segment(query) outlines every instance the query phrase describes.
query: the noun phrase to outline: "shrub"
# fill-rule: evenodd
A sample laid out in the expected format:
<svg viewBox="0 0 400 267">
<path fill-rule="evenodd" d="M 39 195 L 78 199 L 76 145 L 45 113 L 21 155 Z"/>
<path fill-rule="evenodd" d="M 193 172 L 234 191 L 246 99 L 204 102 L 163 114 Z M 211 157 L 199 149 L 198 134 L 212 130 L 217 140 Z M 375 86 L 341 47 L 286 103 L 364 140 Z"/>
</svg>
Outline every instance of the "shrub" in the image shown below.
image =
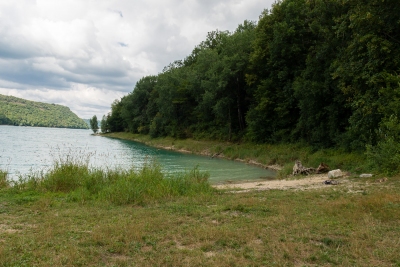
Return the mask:
<svg viewBox="0 0 400 267">
<path fill-rule="evenodd" d="M 388 118 L 383 119 L 379 128 L 376 135 L 380 137 L 380 140 L 376 145 L 377 146 L 367 145 L 367 158 L 371 166 L 378 171 L 390 175 L 397 174 L 400 170 L 400 121 L 397 116 L 393 114 Z"/>
<path fill-rule="evenodd" d="M 367 153 L 366 151 L 368 161 L 371 166 L 378 171 L 386 174 L 391 175 L 398 173 L 400 170 L 400 143 L 395 141 L 393 138 L 386 138 L 385 140 L 381 141 L 375 146 L 367 146 Z"/>
</svg>

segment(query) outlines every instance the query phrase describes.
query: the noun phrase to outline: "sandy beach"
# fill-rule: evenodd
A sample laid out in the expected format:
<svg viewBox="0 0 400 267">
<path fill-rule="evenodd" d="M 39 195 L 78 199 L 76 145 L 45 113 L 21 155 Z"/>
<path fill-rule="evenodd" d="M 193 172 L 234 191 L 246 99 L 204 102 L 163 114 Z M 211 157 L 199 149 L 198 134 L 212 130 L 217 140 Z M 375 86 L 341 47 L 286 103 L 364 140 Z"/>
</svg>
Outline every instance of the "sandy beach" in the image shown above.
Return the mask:
<svg viewBox="0 0 400 267">
<path fill-rule="evenodd" d="M 254 190 L 272 190 L 270 189 L 287 190 L 289 189 L 304 190 L 324 187 L 332 185 L 327 185 L 323 182 L 329 179 L 327 174 L 316 174 L 303 177 L 298 177 L 298 179 L 293 179 L 293 177 L 290 179 L 276 180 L 260 181 L 252 182 L 234 183 L 215 185 L 216 188 L 221 189 L 229 189 L 240 190 L 237 192 L 246 192 Z M 343 182 L 343 178 L 340 178 L 341 182 Z"/>
</svg>

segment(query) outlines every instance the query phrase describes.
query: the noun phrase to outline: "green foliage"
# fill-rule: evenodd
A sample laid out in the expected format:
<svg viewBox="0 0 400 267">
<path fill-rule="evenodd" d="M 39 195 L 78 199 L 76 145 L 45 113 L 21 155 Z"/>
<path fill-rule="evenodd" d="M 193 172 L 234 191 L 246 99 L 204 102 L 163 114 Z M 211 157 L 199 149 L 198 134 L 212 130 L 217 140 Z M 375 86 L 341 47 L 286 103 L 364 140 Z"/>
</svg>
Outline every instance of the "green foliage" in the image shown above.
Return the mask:
<svg viewBox="0 0 400 267">
<path fill-rule="evenodd" d="M 271 13 L 264 12 L 257 26 L 253 52 L 251 56 L 251 70 L 248 75 L 248 82 L 254 87 L 254 102 L 247 116 L 247 120 L 249 125 L 248 135 L 251 140 L 259 142 L 277 142 L 290 140 L 290 135 L 298 120 L 299 109 L 294 95 L 293 84 L 296 76 L 305 66 L 305 61 L 307 53 L 312 41 L 307 23 L 308 18 L 307 9 L 304 1 L 292 0 L 288 0 L 275 4 Z"/>
<path fill-rule="evenodd" d="M 160 75 L 144 77 L 137 83 L 133 92 L 113 104 L 111 114 L 106 118 L 111 131 L 125 131 L 148 134 L 153 137 L 170 136 L 179 139 L 189 137 L 231 141 L 249 141 L 257 143 L 305 143 L 315 149 L 336 147 L 352 151 L 364 151 L 367 144 L 370 150 L 388 140 L 381 133 L 385 124 L 392 115 L 400 117 L 399 73 L 400 69 L 400 23 L 398 17 L 400 6 L 396 0 L 350 0 L 346 1 L 324 0 L 285 0 L 276 2 L 270 10 L 263 11 L 257 24 L 246 21 L 233 32 L 213 31 L 183 60 L 176 61 L 167 66 Z"/>
<path fill-rule="evenodd" d="M 348 100 L 346 104 L 352 111 L 349 118 L 348 137 L 348 145 L 354 148 L 362 148 L 367 144 L 376 145 L 379 140 L 377 132 L 382 119 L 391 115 L 379 112 L 387 103 L 383 102 L 380 93 L 381 89 L 387 87 L 393 87 L 391 76 L 398 76 L 400 57 L 400 24 L 397 15 L 400 11 L 400 7 L 397 0 L 381 1 L 377 0 L 369 1 L 365 0 L 359 1 L 351 0 L 344 3 L 348 12 L 337 18 L 337 34 L 342 37 L 342 47 L 339 54 L 334 63 L 335 70 L 332 75 L 339 82 L 338 86 Z"/>
<path fill-rule="evenodd" d="M 384 140 L 379 142 L 376 146 L 368 145 L 366 153 L 371 166 L 381 173 L 384 173 L 390 175 L 394 174 L 399 173 L 400 169 L 400 143 L 389 137 Z"/>
<path fill-rule="evenodd" d="M 126 127 L 127 122 L 123 119 L 122 114 L 123 103 L 118 100 L 116 100 L 112 103 L 111 108 L 111 113 L 107 115 L 107 119 L 106 122 L 111 132 L 116 132 L 123 131 L 127 128 Z"/>
<path fill-rule="evenodd" d="M 334 146 L 338 141 L 348 125 L 348 118 L 350 114 L 349 108 L 345 107 L 346 99 L 340 89 L 337 85 L 337 81 L 331 78 L 331 74 L 333 70 L 332 65 L 338 55 L 342 42 L 331 29 L 335 27 L 335 18 L 341 15 L 345 10 L 338 1 L 328 1 L 323 4 L 312 5 L 311 3 L 304 5 L 308 10 L 310 22 L 309 23 L 309 33 L 313 41 L 308 50 L 305 65 L 300 74 L 295 79 L 293 86 L 295 98 L 298 99 L 298 104 L 300 111 L 300 117 L 293 133 L 296 137 L 304 140 L 308 143 L 317 148 Z"/>
<path fill-rule="evenodd" d="M 121 99 L 121 118 L 126 122 L 128 130 L 133 133 L 142 133 L 147 134 L 149 131 L 149 126 L 151 118 L 154 117 L 154 113 L 153 106 L 149 103 L 152 96 L 152 93 L 156 84 L 157 80 L 156 76 L 148 76 L 139 80 L 136 85 L 134 91 Z M 112 111 L 113 115 L 116 111 L 116 106 Z"/>
<path fill-rule="evenodd" d="M 378 132 L 379 140 L 376 146 L 367 145 L 367 152 L 366 150 L 367 157 L 371 166 L 381 173 L 385 173 L 391 175 L 395 174 L 400 172 L 400 123 L 399 119 L 396 115 L 392 115 L 392 116 L 386 119 L 382 122 Z"/>
<path fill-rule="evenodd" d="M 101 131 L 102 133 L 106 133 L 109 132 L 109 127 L 107 122 L 107 118 L 104 114 L 103 116 L 100 124 Z"/>
<path fill-rule="evenodd" d="M 97 133 L 99 128 L 98 123 L 97 117 L 95 114 L 90 120 L 90 127 L 95 134 Z"/>
<path fill-rule="evenodd" d="M 11 96 L 0 95 L 0 124 L 23 126 L 55 127 L 62 128 L 69 128 L 88 129 L 88 125 L 67 107 L 59 105 L 36 102 L 22 99 Z"/>
</svg>

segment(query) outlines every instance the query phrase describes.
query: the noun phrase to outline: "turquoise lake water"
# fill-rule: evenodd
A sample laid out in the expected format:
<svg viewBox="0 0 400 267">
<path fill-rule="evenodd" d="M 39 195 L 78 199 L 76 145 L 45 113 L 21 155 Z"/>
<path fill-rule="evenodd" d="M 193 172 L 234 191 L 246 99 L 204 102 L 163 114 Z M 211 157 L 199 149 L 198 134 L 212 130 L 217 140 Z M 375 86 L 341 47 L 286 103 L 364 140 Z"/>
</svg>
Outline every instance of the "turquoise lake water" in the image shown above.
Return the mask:
<svg viewBox="0 0 400 267">
<path fill-rule="evenodd" d="M 269 179 L 275 176 L 275 172 L 257 167 L 234 161 L 181 153 L 150 147 L 136 142 L 91 135 L 91 130 L 48 128 L 8 126 L 0 126 L 0 168 L 9 172 L 12 178 L 38 171 L 45 171 L 52 166 L 55 160 L 69 156 L 75 157 L 88 158 L 91 166 L 95 167 L 120 168 L 140 168 L 146 163 L 154 160 L 160 164 L 164 172 L 168 174 L 179 172 L 189 171 L 196 166 L 202 171 L 207 171 L 210 175 L 210 183 L 217 183 L 231 181 Z"/>
</svg>

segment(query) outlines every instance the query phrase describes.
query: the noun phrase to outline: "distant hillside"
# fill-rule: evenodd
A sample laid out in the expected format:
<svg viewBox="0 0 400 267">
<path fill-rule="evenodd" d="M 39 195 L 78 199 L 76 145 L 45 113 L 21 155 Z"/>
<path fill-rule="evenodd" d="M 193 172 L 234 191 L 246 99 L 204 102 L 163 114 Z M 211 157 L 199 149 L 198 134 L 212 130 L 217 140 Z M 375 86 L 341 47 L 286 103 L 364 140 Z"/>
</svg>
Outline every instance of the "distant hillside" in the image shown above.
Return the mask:
<svg viewBox="0 0 400 267">
<path fill-rule="evenodd" d="M 37 102 L 27 100 L 11 96 L 0 95 L 0 124 L 6 125 L 27 126 L 49 127 L 66 128 L 88 129 L 88 125 L 68 108 L 68 107 L 60 105 Z"/>
<path fill-rule="evenodd" d="M 83 120 L 88 126 L 90 129 L 90 119 L 83 119 Z"/>
<path fill-rule="evenodd" d="M 83 120 L 88 126 L 90 129 L 90 119 L 83 119 Z M 98 123 L 99 129 L 101 126 L 101 119 L 99 120 L 98 118 Z"/>
</svg>

